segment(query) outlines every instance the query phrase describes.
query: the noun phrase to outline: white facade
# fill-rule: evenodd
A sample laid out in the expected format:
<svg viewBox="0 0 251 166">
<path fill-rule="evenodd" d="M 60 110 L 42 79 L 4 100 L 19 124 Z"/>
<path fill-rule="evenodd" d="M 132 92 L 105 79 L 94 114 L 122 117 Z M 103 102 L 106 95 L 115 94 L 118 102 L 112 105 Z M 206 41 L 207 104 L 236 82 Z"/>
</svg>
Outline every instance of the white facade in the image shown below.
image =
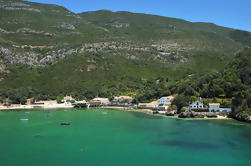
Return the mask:
<svg viewBox="0 0 251 166">
<path fill-rule="evenodd" d="M 131 103 L 133 100 L 134 99 L 130 96 L 118 96 L 114 97 L 114 98 L 113 102 L 121 102 L 128 101 L 126 102 Z"/>
<path fill-rule="evenodd" d="M 173 98 L 172 96 L 167 96 L 169 97 L 164 97 L 160 98 L 157 102 L 157 105 L 160 106 L 161 105 L 162 106 L 166 106 L 170 104 L 172 103 L 170 102 L 174 99 Z"/>
<path fill-rule="evenodd" d="M 111 103 L 110 102 L 108 98 L 95 98 L 91 100 L 93 101 L 91 102 L 99 102 L 103 105 L 107 105 Z"/>
<path fill-rule="evenodd" d="M 66 102 L 74 100 L 72 97 L 73 96 L 65 96 L 62 101 L 62 102 Z"/>
<path fill-rule="evenodd" d="M 204 106 L 202 102 L 198 101 L 195 102 L 190 105 L 190 109 L 197 109 L 204 108 Z"/>
<path fill-rule="evenodd" d="M 50 106 L 57 105 L 57 102 L 55 101 L 51 101 L 53 102 L 45 102 L 44 105 L 46 106 Z"/>
<path fill-rule="evenodd" d="M 231 112 L 233 110 L 230 108 L 220 108 L 220 110 L 219 108 L 220 112 L 224 111 Z"/>
<path fill-rule="evenodd" d="M 209 103 L 209 110 L 210 112 L 215 111 L 220 111 L 220 104 L 218 103 Z"/>
</svg>

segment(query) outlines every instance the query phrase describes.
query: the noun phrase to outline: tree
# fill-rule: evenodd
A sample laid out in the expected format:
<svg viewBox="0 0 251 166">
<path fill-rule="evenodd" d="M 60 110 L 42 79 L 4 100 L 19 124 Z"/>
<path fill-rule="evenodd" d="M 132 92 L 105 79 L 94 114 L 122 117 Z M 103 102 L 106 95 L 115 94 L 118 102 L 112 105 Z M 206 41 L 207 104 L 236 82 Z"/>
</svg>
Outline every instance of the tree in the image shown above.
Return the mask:
<svg viewBox="0 0 251 166">
<path fill-rule="evenodd" d="M 183 107 L 184 107 L 188 106 L 191 101 L 192 101 L 190 97 L 182 95 L 177 95 L 179 96 L 175 97 L 172 103 L 172 105 L 176 105 L 178 109 L 178 112 L 180 112 L 182 108 Z"/>
<path fill-rule="evenodd" d="M 57 100 L 56 98 L 57 103 L 62 103 L 63 97 L 64 96 L 57 96 Z"/>
</svg>

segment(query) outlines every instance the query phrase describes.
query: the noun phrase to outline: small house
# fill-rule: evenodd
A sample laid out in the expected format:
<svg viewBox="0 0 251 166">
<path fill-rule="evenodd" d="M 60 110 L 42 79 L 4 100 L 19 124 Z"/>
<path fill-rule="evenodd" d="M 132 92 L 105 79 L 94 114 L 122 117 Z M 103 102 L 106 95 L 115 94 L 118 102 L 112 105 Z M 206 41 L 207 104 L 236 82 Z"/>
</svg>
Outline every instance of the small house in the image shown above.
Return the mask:
<svg viewBox="0 0 251 166">
<path fill-rule="evenodd" d="M 170 104 L 171 104 L 171 103 L 174 98 L 173 96 L 168 96 L 166 97 L 162 97 L 157 101 L 157 105 L 160 106 L 166 106 Z"/>
<path fill-rule="evenodd" d="M 57 101 L 55 100 L 47 100 L 49 101 L 45 100 L 43 101 L 35 101 L 34 103 L 35 105 L 39 105 L 50 106 L 58 104 L 57 103 Z"/>
<path fill-rule="evenodd" d="M 105 105 L 109 105 L 110 103 L 109 99 L 107 98 L 95 98 L 90 101 L 90 105 L 95 106 Z"/>
<path fill-rule="evenodd" d="M 65 103 L 68 102 L 75 100 L 76 99 L 72 98 L 72 96 L 65 96 L 62 101 L 63 102 Z"/>
<path fill-rule="evenodd" d="M 207 104 L 209 105 L 209 111 L 211 112 L 220 111 L 220 103 L 211 103 Z"/>
<path fill-rule="evenodd" d="M 80 104 L 87 103 L 86 100 L 83 100 L 79 101 L 75 101 L 75 103 Z"/>
<path fill-rule="evenodd" d="M 190 104 L 189 108 L 192 109 L 203 109 L 204 107 L 203 103 L 199 101 L 195 101 L 197 102 L 192 102 L 194 103 Z"/>
<path fill-rule="evenodd" d="M 113 102 L 126 103 L 131 103 L 133 100 L 134 99 L 130 96 L 118 96 L 114 97 L 114 98 Z"/>
<path fill-rule="evenodd" d="M 27 99 L 25 104 L 27 105 L 31 105 L 34 101 L 34 98 L 30 98 L 28 99 Z"/>
<path fill-rule="evenodd" d="M 140 103 L 138 104 L 138 108 L 147 109 L 152 109 L 157 108 L 157 101 L 153 101 L 149 103 Z"/>
</svg>

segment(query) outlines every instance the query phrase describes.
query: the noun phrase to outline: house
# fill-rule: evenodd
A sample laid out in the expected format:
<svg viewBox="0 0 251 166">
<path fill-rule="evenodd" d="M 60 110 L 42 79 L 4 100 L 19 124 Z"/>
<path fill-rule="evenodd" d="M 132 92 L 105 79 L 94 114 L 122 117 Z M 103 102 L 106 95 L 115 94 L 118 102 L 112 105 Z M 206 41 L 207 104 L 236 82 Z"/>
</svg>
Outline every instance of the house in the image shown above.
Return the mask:
<svg viewBox="0 0 251 166">
<path fill-rule="evenodd" d="M 157 106 L 157 101 L 153 101 L 151 102 L 146 104 L 146 107 L 156 108 Z"/>
<path fill-rule="evenodd" d="M 28 99 L 27 99 L 25 104 L 27 105 L 31 105 L 34 101 L 34 98 L 30 98 Z"/>
<path fill-rule="evenodd" d="M 149 103 L 140 103 L 138 104 L 138 108 L 144 108 L 149 109 L 153 109 L 158 107 L 157 102 L 158 101 L 153 101 Z"/>
<path fill-rule="evenodd" d="M 34 104 L 37 105 L 43 105 L 47 106 L 56 105 L 57 103 L 57 101 L 55 100 L 50 100 L 46 101 L 35 101 Z"/>
<path fill-rule="evenodd" d="M 225 111 L 226 112 L 230 112 L 233 110 L 230 108 L 220 108 L 220 103 L 209 103 L 209 111 L 212 112 L 218 111 L 221 112 Z"/>
<path fill-rule="evenodd" d="M 171 104 L 171 103 L 174 98 L 173 96 L 168 96 L 166 97 L 162 97 L 157 101 L 157 105 L 160 106 L 166 106 L 170 104 Z"/>
<path fill-rule="evenodd" d="M 209 111 L 212 112 L 216 111 L 220 111 L 220 103 L 210 103 L 208 104 L 209 106 Z"/>
<path fill-rule="evenodd" d="M 192 109 L 200 109 L 204 108 L 204 106 L 202 102 L 200 101 L 195 101 L 197 102 L 192 102 L 194 103 L 190 104 L 189 108 Z"/>
<path fill-rule="evenodd" d="M 118 96 L 114 97 L 113 103 L 114 102 L 119 102 L 126 103 L 124 102 L 128 103 L 131 103 L 133 100 L 134 99 L 130 96 Z"/>
<path fill-rule="evenodd" d="M 87 103 L 86 100 L 80 100 L 82 101 L 77 101 L 74 103 L 80 104 Z"/>
<path fill-rule="evenodd" d="M 163 111 L 167 111 L 168 107 L 167 105 L 162 105 L 164 106 L 160 106 L 159 105 L 158 110 Z"/>
<path fill-rule="evenodd" d="M 223 112 L 225 111 L 228 112 L 228 113 L 232 111 L 232 109 L 230 108 L 219 108 L 221 109 L 218 111 Z"/>
<path fill-rule="evenodd" d="M 110 104 L 110 102 L 108 98 L 95 98 L 90 101 L 90 105 L 95 106 L 106 105 Z"/>
<path fill-rule="evenodd" d="M 63 102 L 65 103 L 71 101 L 75 100 L 76 99 L 72 98 L 72 96 L 65 96 L 62 101 Z"/>
</svg>

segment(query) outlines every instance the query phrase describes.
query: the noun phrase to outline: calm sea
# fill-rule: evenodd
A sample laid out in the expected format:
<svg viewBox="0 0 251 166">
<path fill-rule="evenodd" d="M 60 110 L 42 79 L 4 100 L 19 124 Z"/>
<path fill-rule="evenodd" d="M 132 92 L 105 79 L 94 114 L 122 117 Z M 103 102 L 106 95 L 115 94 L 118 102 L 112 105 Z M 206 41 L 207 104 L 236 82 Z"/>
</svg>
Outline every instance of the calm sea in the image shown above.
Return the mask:
<svg viewBox="0 0 251 166">
<path fill-rule="evenodd" d="M 251 124 L 242 123 L 231 120 L 185 120 L 151 115 L 139 112 L 129 112 L 105 109 L 72 110 L 66 110 L 65 109 L 48 111 L 36 110 L 29 110 L 0 112 L 0 165 L 3 166 L 165 166 L 217 166 L 251 166 Z M 60 122 L 71 122 L 70 126 L 61 126 Z"/>
</svg>

